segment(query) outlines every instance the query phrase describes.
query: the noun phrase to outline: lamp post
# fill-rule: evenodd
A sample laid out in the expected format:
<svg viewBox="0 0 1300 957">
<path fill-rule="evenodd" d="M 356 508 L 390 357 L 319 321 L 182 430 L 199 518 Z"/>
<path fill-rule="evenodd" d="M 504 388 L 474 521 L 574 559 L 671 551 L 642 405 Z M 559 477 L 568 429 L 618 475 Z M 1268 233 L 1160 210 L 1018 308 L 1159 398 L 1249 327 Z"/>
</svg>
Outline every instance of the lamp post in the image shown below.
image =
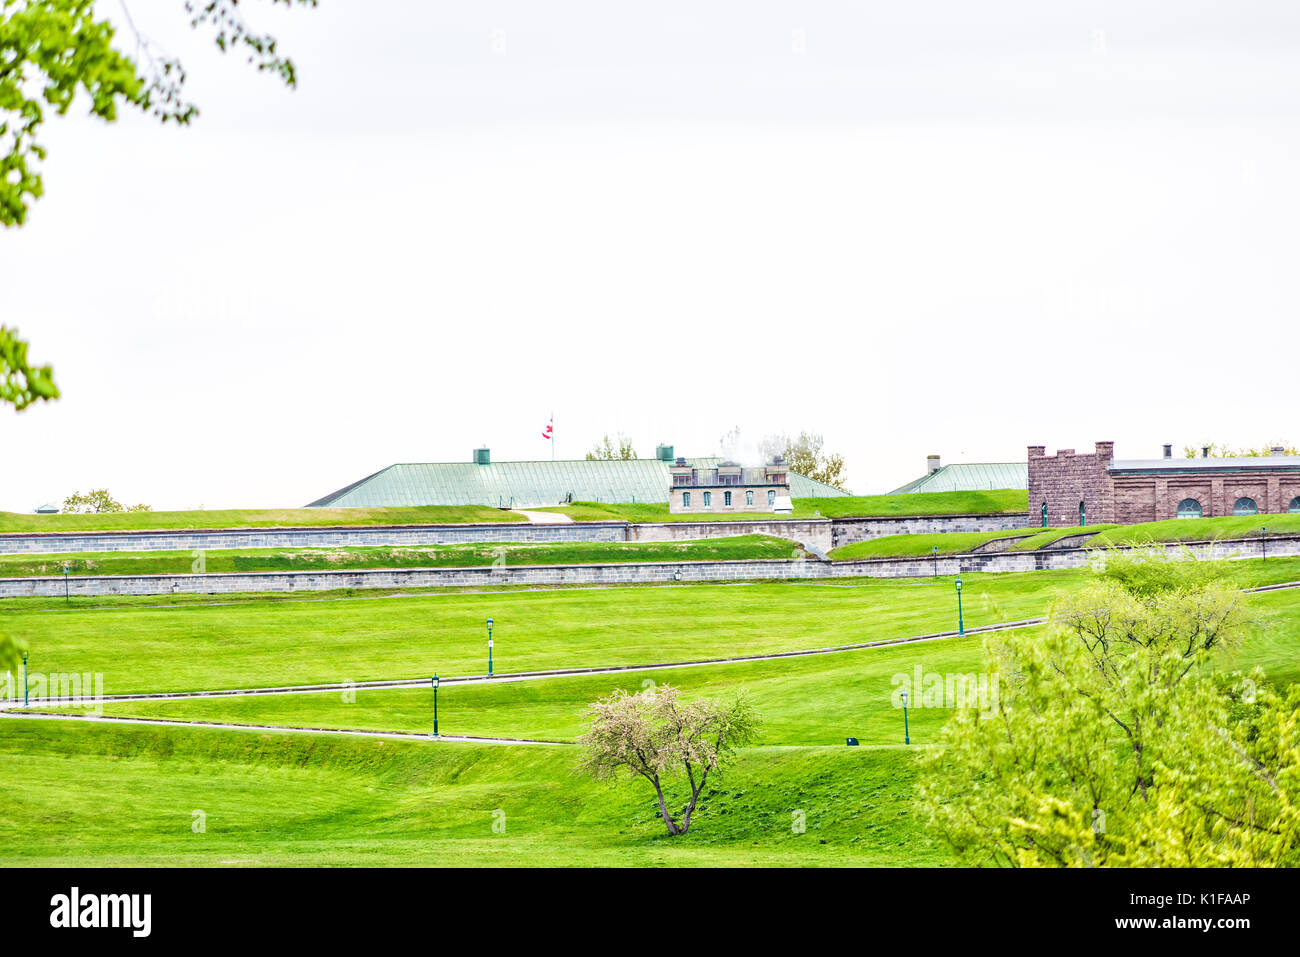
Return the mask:
<svg viewBox="0 0 1300 957">
<path fill-rule="evenodd" d="M 24 687 L 24 708 L 28 707 L 29 700 L 28 695 L 28 652 L 24 651 L 22 655 L 23 665 Z"/>
<path fill-rule="evenodd" d="M 70 603 L 68 578 L 70 567 L 65 563 L 63 567 L 63 572 L 65 580 L 65 603 Z"/>
<path fill-rule="evenodd" d="M 910 745 L 910 738 L 908 726 L 907 707 L 908 697 L 908 693 L 905 691 L 900 693 L 903 707 L 903 713 L 905 728 L 905 745 Z"/>
<path fill-rule="evenodd" d="M 959 618 L 959 636 L 964 636 L 964 622 L 962 612 L 961 591 L 962 585 L 961 578 L 955 579 L 955 587 L 957 595 Z"/>
<path fill-rule="evenodd" d="M 1265 561 L 1267 557 L 1266 544 L 1266 526 L 1260 528 L 1261 542 L 1262 557 Z"/>
<path fill-rule="evenodd" d="M 932 546 L 933 570 L 933 574 L 936 579 L 937 577 L 937 558 L 939 550 L 937 545 Z"/>
<path fill-rule="evenodd" d="M 436 673 L 431 680 L 432 687 L 434 695 L 434 724 L 433 733 L 434 737 L 439 737 L 438 722 L 438 715 L 437 696 L 440 679 Z"/>
<path fill-rule="evenodd" d="M 492 632 L 494 621 L 490 617 L 486 619 L 486 624 L 488 635 L 488 675 L 490 678 L 493 674 L 493 641 Z"/>
</svg>

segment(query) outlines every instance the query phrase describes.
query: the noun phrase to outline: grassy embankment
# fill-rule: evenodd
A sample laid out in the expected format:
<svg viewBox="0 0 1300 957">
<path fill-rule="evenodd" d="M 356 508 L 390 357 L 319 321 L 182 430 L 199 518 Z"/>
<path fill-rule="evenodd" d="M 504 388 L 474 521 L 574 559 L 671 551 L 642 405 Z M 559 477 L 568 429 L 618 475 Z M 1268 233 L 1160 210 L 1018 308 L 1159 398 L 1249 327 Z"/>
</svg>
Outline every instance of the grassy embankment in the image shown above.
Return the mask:
<svg viewBox="0 0 1300 957">
<path fill-rule="evenodd" d="M 526 517 L 516 512 L 485 506 L 418 506 L 391 508 L 309 508 L 80 513 L 46 515 L 0 512 L 0 533 L 43 533 L 111 531 L 156 531 L 197 529 L 484 523 L 527 521 Z"/>
<path fill-rule="evenodd" d="M 1007 512 L 1023 513 L 1027 511 L 1027 492 L 1023 490 L 994 490 L 971 492 L 926 493 L 894 495 L 794 498 L 794 513 L 784 516 L 761 513 L 688 513 L 670 514 L 668 503 L 640 503 L 622 504 L 575 502 L 570 505 L 538 510 L 559 512 L 579 521 L 624 521 L 640 523 L 729 520 L 770 520 L 774 518 L 795 518 L 894 517 L 946 514 L 977 514 Z"/>
<path fill-rule="evenodd" d="M 1258 536 L 1262 527 L 1267 527 L 1268 535 L 1300 533 L 1300 514 L 1275 514 L 1254 516 L 1162 521 L 1132 525 L 1103 525 L 1054 528 L 1034 528 L 978 533 L 950 533 L 886 536 L 838 548 L 829 553 L 832 559 L 843 560 L 858 558 L 901 557 L 931 554 L 933 546 L 938 546 L 940 555 L 965 553 L 977 546 L 1001 538 L 1020 539 L 1008 545 L 1009 550 L 1032 550 L 1042 548 L 1068 536 L 1090 536 L 1074 542 L 1085 547 L 1104 547 L 1121 544 L 1163 543 L 1250 538 Z"/>
<path fill-rule="evenodd" d="M 565 564 L 782 559 L 804 556 L 803 550 L 790 541 L 762 534 L 676 542 L 516 544 L 501 543 L 361 548 L 239 549 L 204 550 L 202 558 L 203 570 L 209 573 L 304 571 L 487 566 L 499 561 L 508 566 Z M 0 577 L 62 576 L 65 566 L 71 576 L 187 574 L 195 570 L 196 552 L 176 551 L 120 552 L 36 555 L 0 555 Z"/>
</svg>

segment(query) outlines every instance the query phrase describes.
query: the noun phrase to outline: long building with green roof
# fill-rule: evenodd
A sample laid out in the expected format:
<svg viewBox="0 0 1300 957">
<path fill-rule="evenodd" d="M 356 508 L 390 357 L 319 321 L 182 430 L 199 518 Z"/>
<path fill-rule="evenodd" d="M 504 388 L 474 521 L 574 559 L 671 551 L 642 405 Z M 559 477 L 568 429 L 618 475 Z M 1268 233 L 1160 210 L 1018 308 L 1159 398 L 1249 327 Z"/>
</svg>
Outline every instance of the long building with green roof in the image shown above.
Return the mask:
<svg viewBox="0 0 1300 957">
<path fill-rule="evenodd" d="M 657 458 L 622 460 L 541 460 L 492 463 L 487 449 L 477 449 L 471 462 L 413 463 L 394 464 L 311 503 L 307 507 L 386 507 L 439 505 L 485 505 L 504 508 L 545 507 L 580 501 L 608 503 L 667 503 L 672 482 L 670 468 L 675 461 L 671 447 L 664 446 Z M 796 473 L 790 473 L 791 497 L 800 498 L 842 496 L 848 493 Z M 719 457 L 687 458 L 686 463 L 701 469 L 715 468 L 723 461 Z"/>
</svg>

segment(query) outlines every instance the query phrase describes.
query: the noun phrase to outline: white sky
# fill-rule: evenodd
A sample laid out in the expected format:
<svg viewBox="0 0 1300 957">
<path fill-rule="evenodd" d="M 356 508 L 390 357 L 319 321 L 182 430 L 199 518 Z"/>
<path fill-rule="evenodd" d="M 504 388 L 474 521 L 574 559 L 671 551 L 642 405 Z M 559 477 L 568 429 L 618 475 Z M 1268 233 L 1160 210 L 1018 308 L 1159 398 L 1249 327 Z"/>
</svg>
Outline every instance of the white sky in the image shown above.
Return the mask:
<svg viewBox="0 0 1300 957">
<path fill-rule="evenodd" d="M 32 341 L 32 358 L 53 363 L 64 398 L 19 414 L 0 410 L 0 509 L 23 511 L 93 486 L 160 508 L 301 505 L 396 461 L 465 461 L 481 442 L 500 460 L 551 456 L 541 431 L 554 410 L 559 457 L 579 457 L 605 432 L 628 432 L 643 456 L 664 440 L 683 454 L 710 454 L 734 424 L 754 443 L 767 432 L 815 429 L 846 457 L 854 492 L 884 492 L 921 474 L 928 452 L 950 461 L 1023 461 L 1026 444 L 1081 448 L 1112 438 L 1121 458 L 1158 456 L 1160 443 L 1297 441 L 1294 363 L 1300 83 L 1300 8 L 1283 3 L 729 2 L 421 2 L 324 0 L 317 10 L 248 5 L 253 26 L 271 30 L 299 65 L 300 89 L 290 93 L 188 30 L 179 0 L 134 0 L 129 9 L 142 30 L 185 61 L 201 116 L 191 129 L 160 129 L 136 115 L 108 127 L 76 110 L 47 124 L 46 190 L 25 227 L 0 233 L 0 320 Z"/>
</svg>

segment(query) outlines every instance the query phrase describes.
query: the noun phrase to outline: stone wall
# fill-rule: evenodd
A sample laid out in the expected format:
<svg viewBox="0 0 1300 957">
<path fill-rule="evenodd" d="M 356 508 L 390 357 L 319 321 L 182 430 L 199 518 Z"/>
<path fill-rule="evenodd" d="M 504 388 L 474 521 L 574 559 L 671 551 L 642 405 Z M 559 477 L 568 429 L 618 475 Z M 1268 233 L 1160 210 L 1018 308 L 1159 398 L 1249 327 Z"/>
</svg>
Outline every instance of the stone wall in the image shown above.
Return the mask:
<svg viewBox="0 0 1300 957">
<path fill-rule="evenodd" d="M 1016 514 L 929 516 L 912 518 L 812 519 L 767 519 L 633 524 L 617 522 L 558 524 L 496 523 L 469 525 L 277 528 L 138 532 L 106 532 L 27 534 L 0 534 L 0 554 L 43 554 L 95 552 L 259 548 L 415 546 L 489 542 L 585 542 L 674 541 L 761 534 L 790 539 L 821 553 L 839 545 L 887 535 L 958 531 L 988 531 L 1024 527 L 1024 515 Z"/>
<path fill-rule="evenodd" d="M 765 520 L 722 520 L 710 522 L 676 522 L 632 524 L 627 528 L 628 540 L 649 542 L 678 541 L 760 534 L 783 538 L 800 543 L 817 552 L 824 552 L 831 549 L 833 540 L 832 519 L 785 520 L 772 518 Z"/>
<path fill-rule="evenodd" d="M 994 513 L 990 514 L 968 514 L 897 517 L 846 518 L 832 520 L 832 546 L 837 547 L 889 535 L 976 532 L 1013 530 L 1027 527 L 1025 515 L 1021 513 Z"/>
<path fill-rule="evenodd" d="M 535 566 L 338 571 L 70 577 L 67 581 L 68 593 L 76 596 L 313 592 L 344 589 L 396 589 L 444 586 L 638 584 L 778 579 L 928 578 L 935 574 L 935 560 L 928 556 L 829 563 L 813 560 L 778 560 Z M 936 574 L 948 578 L 972 572 L 1009 572 L 1075 568 L 1087 564 L 1098 552 L 1086 549 L 1060 549 L 1049 551 L 1017 552 L 939 556 Z M 62 577 L 0 579 L 0 597 L 63 597 L 65 582 Z M 1188 543 L 1189 550 L 1201 557 L 1226 558 L 1260 558 L 1264 547 L 1258 537 L 1243 540 Z M 1300 556 L 1300 535 L 1268 537 L 1266 547 L 1268 556 Z"/>
</svg>

